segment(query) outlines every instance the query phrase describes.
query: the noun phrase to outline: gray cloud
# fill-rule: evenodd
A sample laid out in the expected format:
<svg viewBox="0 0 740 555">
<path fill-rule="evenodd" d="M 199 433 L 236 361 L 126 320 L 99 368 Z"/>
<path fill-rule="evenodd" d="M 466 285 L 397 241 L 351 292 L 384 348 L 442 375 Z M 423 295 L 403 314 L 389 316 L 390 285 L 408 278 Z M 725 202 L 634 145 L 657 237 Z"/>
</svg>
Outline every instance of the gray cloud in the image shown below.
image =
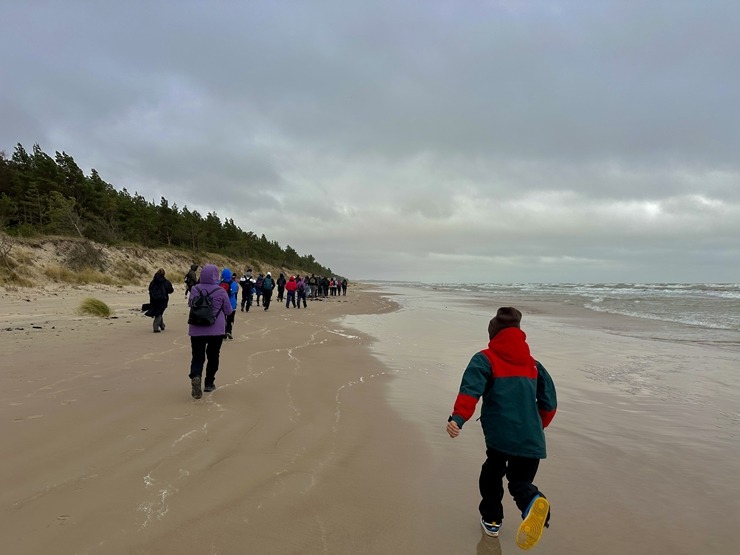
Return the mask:
<svg viewBox="0 0 740 555">
<path fill-rule="evenodd" d="M 134 2 L 111 5 L 99 2 L 33 3 L 6 10 L 0 28 L 6 78 L 0 96 L 0 148 L 10 152 L 17 142 L 70 153 L 83 168 L 94 168 L 117 187 L 234 219 L 239 226 L 311 254 L 334 270 L 356 278 L 461 279 L 476 281 L 717 281 L 737 279 L 740 224 L 739 114 L 734 104 L 740 88 L 733 55 L 740 47 L 736 26 L 740 5 L 728 2 L 430 2 L 207 2 Z"/>
</svg>

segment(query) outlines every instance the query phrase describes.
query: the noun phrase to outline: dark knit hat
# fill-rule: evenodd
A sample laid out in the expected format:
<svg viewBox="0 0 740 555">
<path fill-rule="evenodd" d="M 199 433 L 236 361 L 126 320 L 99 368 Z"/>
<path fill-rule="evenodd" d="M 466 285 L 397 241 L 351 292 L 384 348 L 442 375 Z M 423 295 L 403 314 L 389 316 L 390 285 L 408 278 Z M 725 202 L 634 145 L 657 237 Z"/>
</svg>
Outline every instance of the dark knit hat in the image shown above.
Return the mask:
<svg viewBox="0 0 740 555">
<path fill-rule="evenodd" d="M 522 315 L 520 311 L 512 307 L 502 307 L 499 308 L 495 317 L 490 320 L 488 328 L 489 339 L 493 339 L 495 335 L 505 328 L 514 327 L 519 328 Z"/>
</svg>

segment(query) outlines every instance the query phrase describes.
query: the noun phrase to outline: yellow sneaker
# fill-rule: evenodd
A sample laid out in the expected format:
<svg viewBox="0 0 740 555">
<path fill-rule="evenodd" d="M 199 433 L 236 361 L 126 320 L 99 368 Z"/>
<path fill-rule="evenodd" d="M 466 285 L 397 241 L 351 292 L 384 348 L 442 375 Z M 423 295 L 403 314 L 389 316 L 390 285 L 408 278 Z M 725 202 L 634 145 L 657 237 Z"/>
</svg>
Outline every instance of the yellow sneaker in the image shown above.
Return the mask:
<svg viewBox="0 0 740 555">
<path fill-rule="evenodd" d="M 541 495 L 537 495 L 533 499 L 524 514 L 524 519 L 517 530 L 516 543 L 522 549 L 527 550 L 535 546 L 541 538 L 545 525 L 549 511 L 549 503 L 547 499 Z"/>
</svg>

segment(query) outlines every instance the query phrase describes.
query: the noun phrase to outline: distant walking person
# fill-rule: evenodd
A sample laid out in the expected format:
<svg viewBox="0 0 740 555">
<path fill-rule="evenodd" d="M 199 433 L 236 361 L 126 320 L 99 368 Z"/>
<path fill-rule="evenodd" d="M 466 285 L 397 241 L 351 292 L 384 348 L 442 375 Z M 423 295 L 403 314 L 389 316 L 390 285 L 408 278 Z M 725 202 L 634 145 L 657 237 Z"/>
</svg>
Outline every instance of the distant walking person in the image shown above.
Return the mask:
<svg viewBox="0 0 740 555">
<path fill-rule="evenodd" d="M 347 291 L 348 282 L 346 278 L 344 278 L 343 280 L 342 278 L 341 285 L 342 295 L 345 296 Z"/>
<path fill-rule="evenodd" d="M 241 311 L 249 311 L 252 303 L 252 291 L 255 281 L 252 275 L 251 267 L 240 279 L 239 284 L 241 288 Z"/>
<path fill-rule="evenodd" d="M 226 318 L 234 312 L 227 292 L 219 286 L 219 271 L 215 265 L 208 264 L 203 267 L 200 278 L 200 283 L 193 287 L 187 305 L 192 306 L 193 300 L 202 295 L 210 296 L 211 310 L 215 318 L 213 324 L 205 326 L 189 324 L 189 331 L 192 355 L 189 376 L 191 382 L 191 393 L 193 398 L 198 399 L 202 398 L 202 391 L 210 392 L 216 389 L 215 382 L 215 377 L 219 367 L 220 351 L 225 333 Z M 202 377 L 204 365 L 206 373 L 204 385 L 202 383 Z"/>
<path fill-rule="evenodd" d="M 169 295 L 175 292 L 171 282 L 165 278 L 165 272 L 162 268 L 158 269 L 149 285 L 148 289 L 150 300 L 149 306 L 145 314 L 150 317 L 154 318 L 153 325 L 153 332 L 158 333 L 166 328 L 163 319 L 163 315 L 168 305 Z"/>
<path fill-rule="evenodd" d="M 263 308 L 266 312 L 269 308 L 272 294 L 275 287 L 275 282 L 272 277 L 270 272 L 268 271 L 262 283 Z"/>
<path fill-rule="evenodd" d="M 314 299 L 318 297 L 319 291 L 319 281 L 317 277 L 312 273 L 308 281 L 310 288 L 309 294 L 310 298 Z"/>
<path fill-rule="evenodd" d="M 198 268 L 198 264 L 192 264 L 190 268 L 185 277 L 185 283 L 186 287 L 185 296 L 188 297 L 193 286 L 197 284 L 198 280 L 196 272 Z"/>
<path fill-rule="evenodd" d="M 307 284 L 308 278 L 307 276 L 302 279 L 297 275 L 297 287 L 296 291 L 297 299 L 297 308 L 301 308 L 301 301 L 303 304 L 304 308 L 307 308 L 307 304 L 306 300 L 307 296 L 310 286 Z"/>
<path fill-rule="evenodd" d="M 235 319 L 235 310 L 237 306 L 237 298 L 239 287 L 234 278 L 230 269 L 225 267 L 222 271 L 220 286 L 227 292 L 230 302 L 233 311 L 227 316 L 225 327 L 225 338 L 230 340 L 233 339 L 233 327 Z"/>
<path fill-rule="evenodd" d="M 296 305 L 296 294 L 297 284 L 296 280 L 294 276 L 290 276 L 287 282 L 286 287 L 287 293 L 286 308 L 289 308 L 291 303 L 295 309 Z"/>
<path fill-rule="evenodd" d="M 531 356 L 525 333 L 520 329 L 521 311 L 511 307 L 501 307 L 488 326 L 489 343 L 487 348 L 473 355 L 464 373 L 452 414 L 448 419 L 446 430 L 451 438 L 457 437 L 462 427 L 473 415 L 479 398 L 483 397 L 480 421 L 484 432 L 487 458 L 482 467 L 479 479 L 481 525 L 486 535 L 498 537 L 503 518 L 503 476 L 508 479 L 508 489 L 521 513 L 523 520 L 518 529 L 516 541 L 519 548 L 528 549 L 537 544 L 549 520 L 549 502 L 533 483 L 541 459 L 547 457 L 544 428 L 548 426 L 555 414 L 557 406 L 555 387 L 546 369 Z"/>
<path fill-rule="evenodd" d="M 286 283 L 287 283 L 285 275 L 281 272 L 276 282 L 278 291 L 277 296 L 277 301 L 281 303 L 284 299 L 284 294 L 286 287 Z"/>
<path fill-rule="evenodd" d="M 260 299 L 263 294 L 263 284 L 265 276 L 260 272 L 256 280 L 255 287 L 256 305 L 260 307 Z"/>
</svg>

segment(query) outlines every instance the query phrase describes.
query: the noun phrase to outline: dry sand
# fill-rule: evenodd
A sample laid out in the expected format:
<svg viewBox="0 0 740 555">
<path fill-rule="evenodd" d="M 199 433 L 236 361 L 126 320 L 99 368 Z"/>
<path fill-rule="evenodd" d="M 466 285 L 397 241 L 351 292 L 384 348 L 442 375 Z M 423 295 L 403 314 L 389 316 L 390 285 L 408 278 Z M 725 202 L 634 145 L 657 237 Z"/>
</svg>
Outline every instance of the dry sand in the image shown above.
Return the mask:
<svg viewBox="0 0 740 555">
<path fill-rule="evenodd" d="M 12 291 L 1 294 L 0 332 L 2 437 L 0 527 L 4 554 L 316 554 L 516 553 L 514 506 L 506 499 L 507 518 L 500 540 L 483 537 L 477 522 L 477 473 L 484 454 L 480 429 L 471 422 L 454 443 L 443 432 L 465 362 L 483 343 L 464 323 L 466 310 L 419 310 L 411 323 L 409 310 L 397 310 L 391 298 L 361 285 L 343 297 L 309 303 L 307 311 L 280 306 L 237 313 L 233 340 L 224 344 L 216 391 L 195 402 L 190 396 L 188 374 L 190 354 L 184 297 L 176 292 L 165 315 L 166 331 L 157 335 L 137 308 L 147 300 L 142 288 L 68 288 Z M 699 435 L 714 424 L 710 416 L 686 429 L 670 423 L 688 415 L 672 413 L 682 404 L 641 405 L 624 392 L 616 394 L 604 380 L 582 380 L 583 368 L 600 372 L 600 360 L 630 355 L 633 361 L 653 361 L 669 353 L 631 338 L 603 333 L 598 319 L 535 304 L 529 308 L 530 335 L 559 386 L 561 409 L 548 433 L 550 453 L 537 479 L 554 503 L 554 520 L 536 552 L 561 554 L 736 553 L 739 543 L 729 534 L 737 515 L 737 499 L 717 501 L 729 480 L 731 496 L 737 493 L 737 459 L 728 461 L 721 447 L 701 454 L 688 447 L 684 434 Z M 630 434 L 630 426 L 643 426 L 646 413 L 665 431 L 651 445 L 649 458 Z M 87 295 L 106 301 L 117 312 L 114 320 L 75 315 L 74 308 Z M 349 326 L 353 319 L 390 346 L 382 357 L 374 338 Z M 672 354 L 700 360 L 707 352 L 685 350 Z M 602 437 L 616 420 L 623 435 Z M 682 539 L 686 518 L 697 524 Z M 712 471 L 702 476 L 696 469 L 706 461 Z M 735 355 L 723 359 L 729 366 L 737 362 Z"/>
</svg>

